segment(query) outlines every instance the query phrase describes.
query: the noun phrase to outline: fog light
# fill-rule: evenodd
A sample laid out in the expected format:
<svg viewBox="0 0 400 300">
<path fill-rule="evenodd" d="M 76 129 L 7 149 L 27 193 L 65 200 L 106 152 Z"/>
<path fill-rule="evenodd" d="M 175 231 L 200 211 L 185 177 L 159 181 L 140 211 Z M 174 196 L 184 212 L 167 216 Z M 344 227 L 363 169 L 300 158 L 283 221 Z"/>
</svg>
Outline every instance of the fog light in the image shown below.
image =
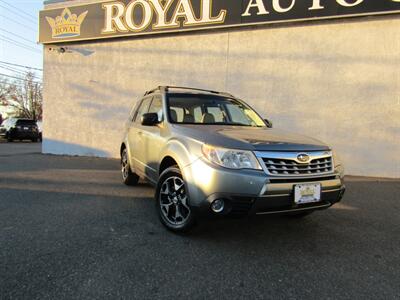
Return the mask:
<svg viewBox="0 0 400 300">
<path fill-rule="evenodd" d="M 220 199 L 216 199 L 218 200 L 213 201 L 211 205 L 211 210 L 212 208 L 213 212 L 218 213 L 222 212 L 224 209 L 224 200 Z"/>
</svg>

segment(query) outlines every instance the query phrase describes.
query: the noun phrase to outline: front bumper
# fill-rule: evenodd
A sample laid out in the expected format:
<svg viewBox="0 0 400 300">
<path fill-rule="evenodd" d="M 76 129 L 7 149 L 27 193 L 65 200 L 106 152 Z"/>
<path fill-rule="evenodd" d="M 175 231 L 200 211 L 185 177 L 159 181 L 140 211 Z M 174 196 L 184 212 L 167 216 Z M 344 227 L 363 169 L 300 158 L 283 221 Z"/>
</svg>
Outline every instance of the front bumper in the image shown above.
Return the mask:
<svg viewBox="0 0 400 300">
<path fill-rule="evenodd" d="M 295 204 L 293 194 L 283 195 L 274 195 L 262 197 L 254 197 L 243 195 L 221 194 L 215 194 L 208 198 L 207 202 L 216 200 L 217 199 L 225 199 L 226 207 L 222 215 L 243 216 L 241 215 L 256 214 L 260 215 L 267 214 L 281 214 L 311 210 L 316 210 L 327 209 L 336 203 L 341 201 L 345 191 L 345 187 L 344 184 L 341 188 L 329 191 L 323 191 L 321 197 L 321 201 L 316 203 L 306 204 Z M 203 209 L 204 214 L 208 212 Z"/>
<path fill-rule="evenodd" d="M 280 213 L 287 213 L 299 211 L 323 209 L 327 208 L 340 201 L 344 195 L 345 189 L 344 183 L 338 174 L 331 174 L 319 177 L 297 178 L 277 178 L 269 176 L 264 171 L 248 170 L 232 170 L 212 165 L 201 159 L 183 169 L 183 173 L 187 184 L 191 206 L 200 214 L 213 214 L 211 208 L 211 203 L 219 198 L 225 201 L 225 208 L 221 215 L 273 214 Z M 321 201 L 316 203 L 297 205 L 294 201 L 294 188 L 296 184 L 320 182 L 321 186 Z"/>
</svg>

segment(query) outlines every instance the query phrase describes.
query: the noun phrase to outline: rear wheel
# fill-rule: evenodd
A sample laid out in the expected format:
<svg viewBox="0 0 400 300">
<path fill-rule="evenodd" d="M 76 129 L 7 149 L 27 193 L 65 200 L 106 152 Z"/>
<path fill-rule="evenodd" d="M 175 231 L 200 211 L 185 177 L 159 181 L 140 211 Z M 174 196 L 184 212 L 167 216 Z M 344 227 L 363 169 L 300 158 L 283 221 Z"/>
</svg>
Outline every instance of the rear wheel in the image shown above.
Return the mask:
<svg viewBox="0 0 400 300">
<path fill-rule="evenodd" d="M 161 174 L 156 191 L 156 196 L 155 194 L 157 211 L 162 224 L 168 229 L 175 232 L 180 233 L 186 232 L 194 226 L 195 220 L 192 210 L 189 204 L 189 197 L 187 192 L 186 185 L 183 179 L 181 172 L 178 167 L 174 166 L 167 169 Z"/>
<path fill-rule="evenodd" d="M 13 142 L 13 138 L 9 135 L 11 134 L 7 134 L 6 137 L 7 141 L 9 142 Z"/>
<path fill-rule="evenodd" d="M 127 149 L 124 149 L 121 155 L 121 169 L 122 177 L 124 184 L 131 186 L 137 185 L 137 182 L 138 184 L 140 178 L 136 173 L 132 172 L 131 168 L 129 164 Z"/>
</svg>

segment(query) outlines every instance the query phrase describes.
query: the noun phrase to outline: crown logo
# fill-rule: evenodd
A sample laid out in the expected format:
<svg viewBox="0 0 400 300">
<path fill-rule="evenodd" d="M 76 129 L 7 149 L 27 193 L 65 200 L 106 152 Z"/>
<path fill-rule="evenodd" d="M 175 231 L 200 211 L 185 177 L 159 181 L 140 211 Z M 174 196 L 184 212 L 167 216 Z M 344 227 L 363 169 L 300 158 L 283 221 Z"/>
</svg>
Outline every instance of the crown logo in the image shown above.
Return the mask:
<svg viewBox="0 0 400 300">
<path fill-rule="evenodd" d="M 52 29 L 52 38 L 56 38 L 75 37 L 80 35 L 81 24 L 82 24 L 88 12 L 87 10 L 78 16 L 76 14 L 72 14 L 68 8 L 65 8 L 61 14 L 54 19 L 50 17 L 46 17 L 46 18 Z"/>
</svg>

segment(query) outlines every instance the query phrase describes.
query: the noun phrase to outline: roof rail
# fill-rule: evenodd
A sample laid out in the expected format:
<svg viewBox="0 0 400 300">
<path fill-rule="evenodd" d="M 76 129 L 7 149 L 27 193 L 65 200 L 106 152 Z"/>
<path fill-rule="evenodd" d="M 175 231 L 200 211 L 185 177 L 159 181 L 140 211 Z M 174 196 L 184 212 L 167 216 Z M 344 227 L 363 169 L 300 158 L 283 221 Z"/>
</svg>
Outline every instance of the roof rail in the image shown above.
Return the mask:
<svg viewBox="0 0 400 300">
<path fill-rule="evenodd" d="M 157 91 L 162 91 L 167 89 L 167 87 L 163 86 L 158 86 L 158 87 L 152 90 L 148 91 L 143 95 L 146 96 L 153 93 Z"/>
<path fill-rule="evenodd" d="M 178 89 L 192 90 L 197 91 L 203 91 L 212 93 L 216 94 L 220 94 L 220 92 L 212 90 L 202 89 L 198 88 L 194 88 L 178 86 L 167 86 L 167 90 L 171 88 Z"/>
<path fill-rule="evenodd" d="M 197 88 L 184 87 L 178 86 L 167 86 L 166 88 L 167 92 L 169 88 L 184 89 L 198 91 L 203 91 L 211 93 L 220 95 L 224 95 L 232 97 L 235 97 L 231 94 L 226 92 L 220 92 L 212 90 L 203 89 Z"/>
<path fill-rule="evenodd" d="M 148 91 L 143 95 L 146 96 L 153 93 L 157 91 L 163 91 L 168 92 L 169 89 L 181 89 L 197 91 L 202 91 L 220 95 L 224 95 L 232 97 L 234 97 L 232 94 L 224 92 L 220 92 L 212 90 L 202 89 L 198 88 L 194 88 L 178 86 L 158 86 L 158 87 L 152 90 Z"/>
</svg>

